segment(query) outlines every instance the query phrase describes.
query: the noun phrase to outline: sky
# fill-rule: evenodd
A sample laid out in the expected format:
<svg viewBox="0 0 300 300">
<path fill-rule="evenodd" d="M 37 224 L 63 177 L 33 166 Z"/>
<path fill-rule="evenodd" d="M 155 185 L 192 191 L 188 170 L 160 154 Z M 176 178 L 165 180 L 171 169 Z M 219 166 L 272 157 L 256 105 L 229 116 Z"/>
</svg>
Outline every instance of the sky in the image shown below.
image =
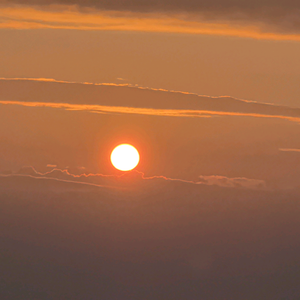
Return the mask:
<svg viewBox="0 0 300 300">
<path fill-rule="evenodd" d="M 10 1 L 0 0 L 0 253 L 1 257 L 0 298 L 6 300 L 43 299 L 165 300 L 264 299 L 299 299 L 300 249 L 299 237 L 300 187 L 300 86 L 300 5 L 294 1 L 175 0 L 121 1 L 44 0 Z M 133 171 L 123 172 L 114 168 L 110 160 L 112 149 L 123 143 L 132 144 L 140 153 L 140 162 Z"/>
</svg>

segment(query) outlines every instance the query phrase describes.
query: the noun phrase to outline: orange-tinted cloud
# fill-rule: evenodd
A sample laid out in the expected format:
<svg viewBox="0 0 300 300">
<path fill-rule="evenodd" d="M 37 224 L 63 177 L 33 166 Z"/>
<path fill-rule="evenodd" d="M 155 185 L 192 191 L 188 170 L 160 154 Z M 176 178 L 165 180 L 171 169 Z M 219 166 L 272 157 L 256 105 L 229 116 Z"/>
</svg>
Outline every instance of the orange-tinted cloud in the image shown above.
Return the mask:
<svg viewBox="0 0 300 300">
<path fill-rule="evenodd" d="M 29 107 L 45 107 L 50 108 L 63 109 L 71 111 L 85 111 L 93 113 L 127 114 L 148 115 L 154 116 L 177 117 L 201 117 L 224 116 L 247 117 L 266 118 L 270 118 L 281 119 L 299 123 L 300 121 L 300 117 L 295 117 L 280 115 L 272 115 L 256 113 L 232 112 L 201 110 L 168 109 L 156 109 L 146 108 L 107 106 L 96 105 L 78 104 L 58 103 L 36 102 L 31 102 L 11 101 L 1 100 L 0 104 L 7 105 L 17 105 Z"/>
<path fill-rule="evenodd" d="M 242 177 L 232 178 L 231 178 L 224 176 L 219 176 L 214 175 L 210 176 L 199 176 L 200 181 L 198 182 L 204 184 L 211 185 L 215 185 L 225 187 L 237 187 L 253 189 L 266 189 L 266 185 L 265 181 L 256 179 L 250 179 Z"/>
<path fill-rule="evenodd" d="M 92 113 L 109 114 L 125 114 L 159 116 L 170 117 L 203 117 L 208 118 L 214 116 L 253 117 L 258 118 L 269 118 L 286 120 L 299 123 L 300 119 L 300 109 L 232 98 L 227 96 L 221 97 L 213 97 L 203 96 L 191 93 L 178 91 L 170 91 L 162 89 L 153 89 L 125 84 L 103 83 L 95 84 L 86 82 L 80 83 L 61 81 L 40 78 L 36 79 L 24 78 L 18 78 L 10 79 L 0 78 L 0 104 L 5 105 L 16 105 L 30 107 L 43 107 L 73 111 L 84 111 Z M 73 92 L 70 94 L 69 85 L 72 84 Z M 143 101 L 140 100 L 142 96 Z"/>
<path fill-rule="evenodd" d="M 280 148 L 279 151 L 286 152 L 299 152 L 300 154 L 300 149 L 286 148 Z"/>
<path fill-rule="evenodd" d="M 56 168 L 58 166 L 56 165 L 48 164 L 47 167 L 50 168 Z"/>
<path fill-rule="evenodd" d="M 219 176 L 215 175 L 211 176 L 199 176 L 199 181 L 193 181 L 166 177 L 161 175 L 148 177 L 142 172 L 134 170 L 134 171 L 117 175 L 91 174 L 93 173 L 85 174 L 85 173 L 78 175 L 73 174 L 67 169 L 54 168 L 48 172 L 38 172 L 34 167 L 29 166 L 21 168 L 16 174 L 0 174 L 0 176 L 28 176 L 36 178 L 55 179 L 64 182 L 87 184 L 100 187 L 128 187 L 128 182 L 134 183 L 138 182 L 147 181 L 150 183 L 154 180 L 170 181 L 196 185 L 213 185 L 223 187 L 257 189 L 267 189 L 265 181 L 261 180 L 244 178 L 245 177 L 234 178 L 230 178 L 223 176 Z"/>
<path fill-rule="evenodd" d="M 195 114 L 194 111 L 188 110 L 159 109 L 136 108 L 132 107 L 115 107 L 111 106 L 91 105 L 77 104 L 57 103 L 35 102 L 30 102 L 8 101 L 0 101 L 0 104 L 11 105 L 18 105 L 30 107 L 43 107 L 63 109 L 73 111 L 71 110 L 78 111 L 86 111 L 94 113 L 117 113 L 130 114 L 147 115 L 158 116 L 181 117 L 211 117 L 203 111 Z"/>
<path fill-rule="evenodd" d="M 164 32 L 194 34 L 225 35 L 263 39 L 288 40 L 300 40 L 299 32 L 297 25 L 298 16 L 289 11 L 276 19 L 276 14 L 270 16 L 256 8 L 257 14 L 246 9 L 247 4 L 241 5 L 240 9 L 235 9 L 231 4 L 232 10 L 226 10 L 221 0 L 219 4 L 224 10 L 210 4 L 202 7 L 197 0 L 191 5 L 179 1 L 170 5 L 158 4 L 151 7 L 151 0 L 147 7 L 146 1 L 136 1 L 136 5 L 125 4 L 121 1 L 101 1 L 94 5 L 90 5 L 85 1 L 33 1 L 32 4 L 38 4 L 42 6 L 18 5 L 0 5 L 0 28 L 11 28 L 20 29 L 43 28 L 90 30 L 110 30 L 156 32 Z M 291 15 L 289 22 L 285 21 Z M 67 7 L 66 4 L 75 4 Z M 27 0 L 26 4 L 31 4 Z"/>
</svg>

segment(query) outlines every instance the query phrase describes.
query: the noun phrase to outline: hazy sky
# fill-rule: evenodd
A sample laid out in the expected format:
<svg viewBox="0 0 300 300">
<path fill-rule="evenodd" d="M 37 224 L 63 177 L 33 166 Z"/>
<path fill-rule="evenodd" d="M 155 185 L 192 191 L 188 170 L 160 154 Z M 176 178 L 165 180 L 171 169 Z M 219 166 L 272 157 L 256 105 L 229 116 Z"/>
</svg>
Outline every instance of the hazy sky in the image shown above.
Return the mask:
<svg viewBox="0 0 300 300">
<path fill-rule="evenodd" d="M 200 0 L 98 0 L 50 0 L 0 1 L 0 300 L 96 300 L 218 300 L 222 299 L 241 300 L 300 300 L 300 247 L 300 99 L 300 1 Z M 114 168 L 110 160 L 111 151 L 121 143 L 130 143 L 138 149 L 141 160 L 134 171 L 123 172 Z"/>
<path fill-rule="evenodd" d="M 82 4 L 91 8 L 81 8 L 61 6 L 30 6 L 29 3 L 42 4 L 51 1 L 28 1 L 26 6 L 12 6 L 19 1 L 9 1 L 10 5 L 3 3 L 0 7 L 0 19 L 4 28 L 0 31 L 1 48 L 0 53 L 0 77 L 11 78 L 19 77 L 42 78 L 53 78 L 59 80 L 96 83 L 109 82 L 137 84 L 141 86 L 183 91 L 212 96 L 222 96 L 226 95 L 243 99 L 288 105 L 298 107 L 300 70 L 299 54 L 300 50 L 300 42 L 289 36 L 291 32 L 295 33 L 298 22 L 295 12 L 299 8 L 295 2 L 278 3 L 274 2 L 251 2 L 251 6 L 245 1 L 239 1 L 237 5 L 231 1 L 204 5 L 204 2 L 152 2 L 136 1 L 126 5 L 122 2 L 93 1 L 85 2 L 60 1 L 64 4 Z M 239 28 L 244 27 L 238 22 L 247 21 L 253 27 L 263 15 L 265 20 L 259 24 L 278 24 L 276 30 L 270 25 L 268 30 L 259 29 L 276 35 L 272 37 L 256 36 L 252 38 L 243 31 L 236 36 L 223 23 L 228 20 Z M 212 27 L 223 26 L 223 34 L 214 31 L 203 34 L 192 29 L 187 33 L 179 33 L 178 28 L 192 28 L 199 23 L 198 19 L 203 9 L 214 12 L 214 17 L 207 17 Z M 168 29 L 176 21 L 170 21 L 171 25 L 166 26 L 158 22 L 153 29 L 148 18 L 162 21 L 169 20 L 174 10 L 182 14 L 175 17 L 178 22 L 188 22 L 195 19 L 193 26 L 181 23 L 173 30 Z M 120 30 L 112 25 L 99 28 L 93 27 L 100 20 L 103 13 L 111 15 L 103 23 L 115 22 L 125 27 Z M 44 25 L 49 23 L 54 24 L 63 22 L 76 23 L 67 29 L 52 29 Z M 130 15 L 131 9 L 135 14 L 150 10 L 155 17 Z M 29 26 L 15 26 L 7 21 L 19 22 L 24 17 Z M 138 21 L 133 21 L 136 19 L 147 22 L 142 26 Z M 102 11 L 101 7 L 117 10 Z M 91 25 L 87 28 L 80 28 L 87 23 Z M 262 7 L 269 7 L 264 13 Z M 127 28 L 127 24 L 132 24 L 132 28 Z M 43 25 L 37 27 L 36 21 Z"/>
</svg>

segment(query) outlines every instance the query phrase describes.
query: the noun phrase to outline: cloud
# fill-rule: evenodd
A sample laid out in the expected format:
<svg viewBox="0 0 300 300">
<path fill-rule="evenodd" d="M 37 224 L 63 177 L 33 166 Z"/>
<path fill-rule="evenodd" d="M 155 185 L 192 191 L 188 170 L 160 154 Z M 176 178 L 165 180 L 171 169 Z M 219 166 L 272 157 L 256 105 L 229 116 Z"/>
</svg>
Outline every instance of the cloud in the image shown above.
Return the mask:
<svg viewBox="0 0 300 300">
<path fill-rule="evenodd" d="M 280 8 L 286 11 L 292 11 L 300 8 L 300 3 L 290 0 L 283 2 L 279 0 L 273 0 L 251 1 L 242 0 L 238 1 L 226 0 L 199 1 L 195 0 L 150 0 L 146 1 L 140 0 L 125 1 L 119 0 L 112 0 L 108 1 L 100 0 L 94 1 L 96 0 L 27 0 L 25 4 L 34 5 L 51 5 L 55 4 L 70 5 L 77 5 L 81 7 L 90 7 L 108 10 L 139 11 L 139 12 L 146 11 L 188 11 L 192 12 L 199 11 L 199 12 L 206 11 L 216 11 L 221 10 L 225 12 L 230 11 L 254 11 L 259 10 Z M 24 4 L 24 1 L 20 0 L 12 0 L 6 1 L 1 0 L 2 3 L 11 3 Z"/>
<path fill-rule="evenodd" d="M 56 168 L 57 166 L 58 165 L 48 164 L 47 163 L 47 167 L 50 168 Z"/>
<path fill-rule="evenodd" d="M 160 89 L 154 89 L 142 87 L 131 86 L 127 84 L 115 84 L 105 83 L 95 84 L 86 82 L 80 83 L 61 81 L 57 81 L 53 79 L 41 79 L 20 78 L 10 79 L 0 78 L 0 104 L 5 105 L 16 105 L 28 107 L 40 107 L 69 110 L 70 111 L 84 111 L 93 113 L 110 114 L 126 114 L 143 115 L 167 117 L 191 117 L 196 118 L 200 117 L 204 118 L 228 116 L 233 117 L 249 117 L 279 119 L 300 123 L 300 109 L 232 98 L 228 96 L 218 97 L 201 96 L 196 94 L 178 91 L 171 91 Z M 69 88 L 72 83 L 72 92 Z M 143 101 L 139 101 L 142 97 Z"/>
<path fill-rule="evenodd" d="M 154 109 L 137 108 L 129 107 L 115 107 L 111 106 L 91 105 L 81 105 L 83 104 L 78 105 L 62 103 L 30 102 L 5 101 L 0 101 L 0 104 L 9 105 L 18 105 L 30 107 L 41 107 L 56 108 L 63 109 L 71 111 L 85 111 L 93 113 L 109 113 L 114 114 L 114 113 L 146 115 L 157 116 L 180 117 L 210 117 L 205 111 L 201 112 L 202 111 L 196 112 L 188 110 Z"/>
<path fill-rule="evenodd" d="M 187 180 L 170 178 L 163 176 L 154 176 L 148 177 L 142 172 L 136 171 L 136 170 L 129 172 L 122 173 L 121 175 L 109 175 L 88 173 L 88 174 L 83 173 L 78 175 L 72 173 L 67 169 L 62 169 L 54 168 L 48 172 L 38 172 L 34 167 L 30 166 L 26 166 L 21 168 L 18 172 L 13 174 L 11 173 L 8 175 L 22 175 L 34 177 L 39 178 L 49 178 L 71 182 L 89 183 L 100 186 L 127 186 L 128 180 L 132 183 L 136 182 L 140 183 L 145 180 L 149 182 L 153 180 L 167 181 L 180 182 L 190 184 L 197 184 L 197 182 Z"/>
<path fill-rule="evenodd" d="M 212 176 L 199 176 L 199 182 L 204 184 L 211 185 L 215 185 L 225 187 L 230 187 L 235 188 L 239 187 L 239 188 L 260 189 L 266 189 L 266 184 L 264 180 L 250 179 L 242 177 L 233 178 L 229 178 L 225 176 L 218 176 L 214 175 Z"/>
<path fill-rule="evenodd" d="M 300 149 L 296 149 L 286 148 L 280 148 L 279 151 L 286 152 L 300 152 Z"/>
<path fill-rule="evenodd" d="M 206 34 L 227 35 L 267 39 L 299 40 L 300 27 L 299 4 L 295 1 L 273 1 L 269 0 L 259 1 L 237 1 L 229 0 L 199 1 L 195 0 L 187 1 L 172 1 L 168 0 L 162 1 L 157 0 L 147 1 L 140 0 L 132 1 L 45 1 L 35 0 L 23 2 L 25 1 L 1 1 L 0 12 L 0 28 L 57 28 L 87 30 L 108 30 L 166 32 L 197 34 Z"/>
<path fill-rule="evenodd" d="M 292 117 L 281 115 L 270 115 L 258 113 L 250 113 L 228 112 L 211 111 L 201 110 L 159 109 L 136 108 L 134 107 L 115 107 L 111 106 L 91 105 L 86 105 L 80 104 L 80 105 L 61 103 L 32 102 L 6 101 L 0 101 L 0 104 L 7 105 L 18 105 L 28 107 L 43 107 L 60 109 L 64 109 L 70 111 L 86 111 L 92 113 L 127 114 L 145 115 L 165 117 L 201 117 L 208 118 L 214 116 L 224 116 L 243 117 L 247 117 L 281 119 L 299 123 L 300 119 L 299 117 Z"/>
<path fill-rule="evenodd" d="M 3 174 L 0 173 L 0 178 L 11 178 L 11 182 L 17 181 L 19 184 L 18 189 L 15 185 L 16 190 L 25 186 L 25 189 L 31 189 L 32 186 L 35 186 L 35 182 L 31 181 L 32 185 L 30 186 L 27 184 L 29 180 L 23 179 L 27 177 L 33 179 L 39 180 L 39 182 L 44 181 L 44 182 L 40 184 L 43 189 L 47 188 L 51 190 L 58 191 L 70 191 L 75 190 L 82 189 L 90 190 L 91 187 L 94 191 L 96 188 L 111 188 L 107 185 L 102 185 L 99 183 L 94 183 L 91 179 L 90 183 L 88 180 L 77 180 L 75 179 L 81 176 L 71 175 L 67 170 L 63 170 L 55 169 L 49 172 L 43 173 L 37 172 L 33 167 L 29 166 L 27 167 L 22 167 L 19 171 L 15 173 Z M 45 183 L 50 180 L 49 184 Z M 119 189 L 115 185 L 114 188 Z M 55 184 L 58 182 L 60 184 Z"/>
<path fill-rule="evenodd" d="M 193 181 L 181 179 L 171 178 L 159 175 L 160 176 L 147 176 L 142 172 L 136 170 L 118 175 L 109 175 L 88 173 L 88 174 L 83 173 L 78 175 L 73 174 L 67 169 L 63 169 L 53 168 L 51 171 L 42 173 L 37 171 L 34 167 L 30 166 L 26 167 L 22 167 L 17 173 L 3 174 L 1 175 L 6 177 L 23 175 L 21 176 L 29 176 L 34 178 L 53 179 L 64 182 L 85 184 L 89 184 L 100 187 L 110 187 L 129 188 L 133 186 L 152 187 L 156 185 L 160 182 L 162 183 L 166 181 L 177 183 L 187 184 L 189 186 L 193 185 L 196 189 L 200 185 L 213 185 L 222 187 L 254 189 L 267 189 L 266 182 L 262 180 L 243 178 L 245 177 L 235 178 L 230 178 L 223 176 L 199 176 L 199 181 Z"/>
</svg>

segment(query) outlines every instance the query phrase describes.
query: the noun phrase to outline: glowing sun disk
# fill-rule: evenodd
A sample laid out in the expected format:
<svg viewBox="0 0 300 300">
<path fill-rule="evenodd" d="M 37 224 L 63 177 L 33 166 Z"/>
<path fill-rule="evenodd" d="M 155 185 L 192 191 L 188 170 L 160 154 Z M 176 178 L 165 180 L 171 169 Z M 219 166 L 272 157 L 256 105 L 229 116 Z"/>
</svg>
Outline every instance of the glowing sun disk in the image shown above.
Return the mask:
<svg viewBox="0 0 300 300">
<path fill-rule="evenodd" d="M 140 158 L 139 153 L 136 148 L 131 145 L 127 144 L 121 144 L 116 147 L 112 152 L 110 157 L 112 165 L 117 169 L 123 171 L 129 171 L 133 169 L 138 165 Z"/>
</svg>

